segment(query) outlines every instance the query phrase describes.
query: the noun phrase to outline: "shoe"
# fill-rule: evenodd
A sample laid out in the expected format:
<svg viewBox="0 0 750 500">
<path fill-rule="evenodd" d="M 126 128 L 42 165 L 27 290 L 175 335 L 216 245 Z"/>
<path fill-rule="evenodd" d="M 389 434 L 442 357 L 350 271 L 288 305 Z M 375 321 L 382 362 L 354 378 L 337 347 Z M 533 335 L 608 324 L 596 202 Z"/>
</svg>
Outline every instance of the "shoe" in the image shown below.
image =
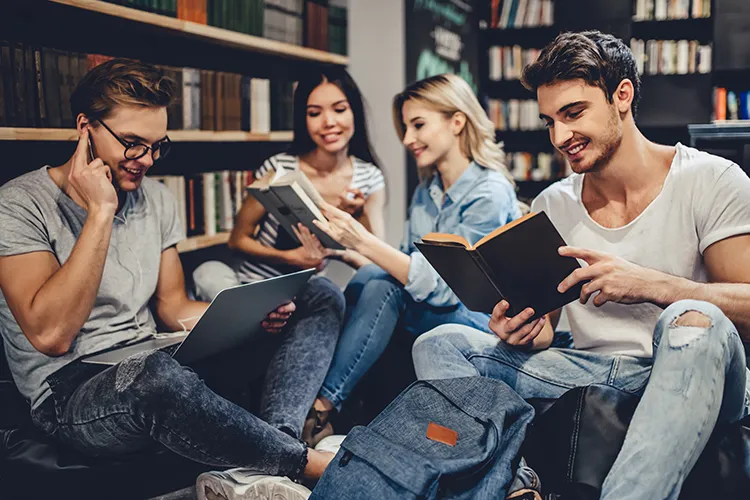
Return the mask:
<svg viewBox="0 0 750 500">
<path fill-rule="evenodd" d="M 212 471 L 201 474 L 196 480 L 196 492 L 198 500 L 307 500 L 311 493 L 309 489 L 292 481 L 286 477 L 265 475 L 253 472 L 247 469 L 233 469 L 225 471 Z"/>
<path fill-rule="evenodd" d="M 346 437 L 346 435 L 331 435 L 320 440 L 314 449 L 320 452 L 326 452 L 334 454 L 337 454 L 340 448 L 342 443 Z"/>
</svg>

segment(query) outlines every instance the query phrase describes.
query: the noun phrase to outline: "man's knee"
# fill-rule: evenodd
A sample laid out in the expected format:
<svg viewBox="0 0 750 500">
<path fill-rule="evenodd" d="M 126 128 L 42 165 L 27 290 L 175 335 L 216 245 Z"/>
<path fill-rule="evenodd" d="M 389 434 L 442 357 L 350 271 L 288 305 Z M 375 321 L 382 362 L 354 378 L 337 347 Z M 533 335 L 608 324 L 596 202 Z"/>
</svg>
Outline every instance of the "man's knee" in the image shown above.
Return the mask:
<svg viewBox="0 0 750 500">
<path fill-rule="evenodd" d="M 666 336 L 669 346 L 676 348 L 684 348 L 705 337 L 712 342 L 724 342 L 726 338 L 734 334 L 735 330 L 733 325 L 718 307 L 708 302 L 691 300 L 683 300 L 672 304 L 663 312 L 660 319 L 663 329 L 662 336 Z"/>
<path fill-rule="evenodd" d="M 466 348 L 471 344 L 469 337 L 475 332 L 479 333 L 486 336 L 487 334 L 463 325 L 453 324 L 443 324 L 417 337 L 412 347 L 412 355 L 416 365 L 418 357 L 421 362 L 427 363 L 441 356 L 443 353 L 455 351 L 461 348 Z"/>
<path fill-rule="evenodd" d="M 140 394 L 153 396 L 157 398 L 162 398 L 168 393 L 175 390 L 182 385 L 181 380 L 184 376 L 183 369 L 172 357 L 161 351 L 145 351 L 132 356 L 124 360 L 117 366 L 115 382 L 115 392 L 135 391 Z"/>
<path fill-rule="evenodd" d="M 678 326 L 709 328 L 711 325 L 711 321 L 710 317 L 701 312 L 692 310 L 684 313 L 679 316 L 674 320 L 673 325 Z"/>
</svg>

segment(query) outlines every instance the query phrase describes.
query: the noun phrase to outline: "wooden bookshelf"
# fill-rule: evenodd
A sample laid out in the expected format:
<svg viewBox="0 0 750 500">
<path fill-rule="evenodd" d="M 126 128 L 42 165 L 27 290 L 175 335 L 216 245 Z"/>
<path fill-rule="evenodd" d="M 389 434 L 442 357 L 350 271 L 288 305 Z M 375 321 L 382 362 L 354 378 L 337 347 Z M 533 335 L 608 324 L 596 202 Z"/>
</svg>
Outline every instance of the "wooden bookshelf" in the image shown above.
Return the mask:
<svg viewBox="0 0 750 500">
<path fill-rule="evenodd" d="M 47 0 L 47 2 L 84 10 L 113 18 L 121 19 L 159 29 L 168 33 L 218 45 L 253 52 L 262 53 L 279 57 L 304 61 L 341 65 L 348 65 L 348 57 L 336 54 L 250 35 L 143 11 L 98 0 Z"/>
<path fill-rule="evenodd" d="M 189 237 L 181 241 L 177 244 L 177 249 L 179 253 L 184 253 L 193 251 L 218 245 L 225 244 L 229 241 L 230 233 L 217 233 L 219 234 L 209 236 L 205 235 Z"/>
<path fill-rule="evenodd" d="M 293 138 L 293 131 L 273 131 L 267 134 L 263 134 L 241 131 L 218 131 L 196 130 L 175 130 L 167 132 L 172 142 L 291 142 Z M 0 127 L 0 141 L 77 141 L 78 135 L 75 129 L 41 128 L 7 127 Z"/>
</svg>

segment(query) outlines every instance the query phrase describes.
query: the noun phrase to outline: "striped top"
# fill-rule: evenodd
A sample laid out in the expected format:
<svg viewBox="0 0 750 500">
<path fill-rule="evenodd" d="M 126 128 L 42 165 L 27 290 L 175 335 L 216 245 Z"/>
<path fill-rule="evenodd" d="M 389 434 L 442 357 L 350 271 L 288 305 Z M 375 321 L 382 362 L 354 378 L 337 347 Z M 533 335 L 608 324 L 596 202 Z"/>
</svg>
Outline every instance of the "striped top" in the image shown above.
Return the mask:
<svg viewBox="0 0 750 500">
<path fill-rule="evenodd" d="M 353 171 L 353 177 L 350 185 L 351 189 L 359 189 L 366 198 L 373 193 L 384 189 L 385 185 L 384 177 L 380 169 L 368 162 L 352 157 Z M 265 279 L 296 271 L 295 267 L 282 264 L 262 262 L 254 257 L 237 263 L 235 267 L 238 276 L 243 283 Z M 284 230 L 274 216 L 267 213 L 260 222 L 255 238 L 263 245 L 282 250 L 292 249 L 299 246 L 295 239 Z M 259 179 L 265 175 L 272 169 L 277 170 L 281 169 L 291 172 L 299 169 L 299 157 L 285 153 L 280 153 L 267 159 L 255 173 L 255 178 Z"/>
</svg>

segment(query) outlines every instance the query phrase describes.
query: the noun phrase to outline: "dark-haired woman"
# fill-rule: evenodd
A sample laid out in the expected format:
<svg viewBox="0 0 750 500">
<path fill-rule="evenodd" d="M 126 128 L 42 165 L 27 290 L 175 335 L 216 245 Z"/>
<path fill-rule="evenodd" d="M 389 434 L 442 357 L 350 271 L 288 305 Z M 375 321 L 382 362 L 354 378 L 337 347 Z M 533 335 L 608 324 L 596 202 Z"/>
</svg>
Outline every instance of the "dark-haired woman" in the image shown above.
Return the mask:
<svg viewBox="0 0 750 500">
<path fill-rule="evenodd" d="M 308 75 L 299 81 L 294 98 L 294 141 L 289 151 L 269 157 L 256 172 L 256 178 L 261 178 L 274 170 L 278 176 L 300 169 L 307 176 L 327 202 L 349 213 L 380 239 L 384 233 L 383 207 L 385 198 L 384 178 L 369 144 L 362 97 L 352 78 L 345 70 L 335 68 Z M 314 277 L 295 301 L 297 309 L 290 321 L 306 323 L 307 335 L 296 339 L 284 339 L 284 344 L 272 361 L 265 384 L 261 413 L 266 406 L 275 407 L 268 398 L 282 398 L 289 401 L 290 411 L 297 417 L 287 425 L 291 433 L 300 439 L 305 415 L 313 403 L 331 361 L 343 320 L 343 297 L 338 287 L 324 277 Z M 324 266 L 325 253 L 319 242 L 302 226 L 297 235 L 300 245 L 256 199 L 247 196 L 236 218 L 229 245 L 241 258 L 231 267 L 219 261 L 209 261 L 198 267 L 193 274 L 197 294 L 204 300 L 211 300 L 224 288 L 277 276 L 302 269 Z M 305 390 L 296 391 L 294 398 L 275 388 L 287 387 L 283 381 L 301 370 L 308 372 Z M 286 366 L 284 353 L 287 348 L 295 353 L 307 352 L 303 366 Z M 339 257 L 357 269 L 368 262 L 354 252 L 344 252 Z"/>
</svg>

